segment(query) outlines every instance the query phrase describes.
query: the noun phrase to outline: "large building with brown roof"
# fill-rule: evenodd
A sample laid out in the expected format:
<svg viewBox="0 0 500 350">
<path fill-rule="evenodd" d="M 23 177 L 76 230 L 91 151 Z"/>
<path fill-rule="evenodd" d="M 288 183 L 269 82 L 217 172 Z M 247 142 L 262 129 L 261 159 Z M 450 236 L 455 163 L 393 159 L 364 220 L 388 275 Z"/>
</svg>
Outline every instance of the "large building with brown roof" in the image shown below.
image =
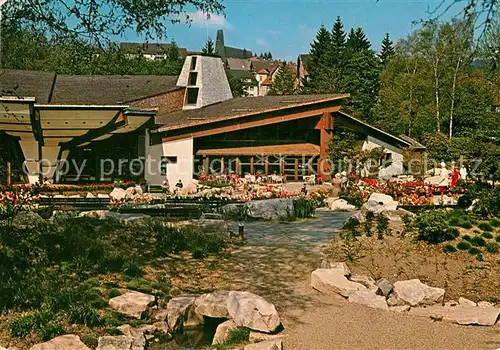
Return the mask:
<svg viewBox="0 0 500 350">
<path fill-rule="evenodd" d="M 0 145 L 19 145 L 14 147 L 8 146 L 11 153 L 10 160 L 20 170 L 24 163 L 25 181 L 36 182 L 45 177 L 61 182 L 80 181 L 100 182 L 118 179 L 145 180 L 152 185 L 160 185 L 166 178 L 172 186 L 180 179 L 186 185 L 196 178 L 210 174 L 262 174 L 280 173 L 290 180 L 301 180 L 303 175 L 315 174 L 326 179 L 330 176 L 331 166 L 328 161 L 328 148 L 335 128 L 348 128 L 360 134 L 367 146 L 381 145 L 399 163 L 403 148 L 414 147 L 408 140 L 395 137 L 340 112 L 346 94 L 326 95 L 265 96 L 233 99 L 221 58 L 201 55 L 187 56 L 180 77 L 158 76 L 80 76 L 58 75 L 54 73 L 7 70 L 0 70 Z M 402 172 L 398 167 L 387 172 Z"/>
</svg>

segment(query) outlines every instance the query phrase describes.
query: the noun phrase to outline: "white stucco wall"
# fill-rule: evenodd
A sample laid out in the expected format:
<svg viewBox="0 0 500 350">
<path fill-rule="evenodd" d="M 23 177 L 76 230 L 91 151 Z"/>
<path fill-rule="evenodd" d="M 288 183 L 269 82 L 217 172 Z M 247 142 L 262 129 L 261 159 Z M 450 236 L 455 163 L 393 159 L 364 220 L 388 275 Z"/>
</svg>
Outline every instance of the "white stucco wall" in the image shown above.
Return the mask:
<svg viewBox="0 0 500 350">
<path fill-rule="evenodd" d="M 378 147 L 383 147 L 386 153 L 390 153 L 392 158 L 392 162 L 390 165 L 379 170 L 379 178 L 387 178 L 392 177 L 396 175 L 403 174 L 404 170 L 403 164 L 404 158 L 401 150 L 371 136 L 368 136 L 366 140 L 364 141 L 362 146 L 362 150 L 371 150 Z"/>
<path fill-rule="evenodd" d="M 161 174 L 160 167 L 162 157 L 177 157 L 177 164 L 167 164 L 167 178 L 172 189 L 180 178 L 185 186 L 186 185 L 193 183 L 193 166 L 194 162 L 193 149 L 193 138 L 189 138 L 153 145 L 149 145 L 149 132 L 146 133 L 146 157 L 145 178 L 149 185 L 161 185 L 165 177 Z"/>
</svg>

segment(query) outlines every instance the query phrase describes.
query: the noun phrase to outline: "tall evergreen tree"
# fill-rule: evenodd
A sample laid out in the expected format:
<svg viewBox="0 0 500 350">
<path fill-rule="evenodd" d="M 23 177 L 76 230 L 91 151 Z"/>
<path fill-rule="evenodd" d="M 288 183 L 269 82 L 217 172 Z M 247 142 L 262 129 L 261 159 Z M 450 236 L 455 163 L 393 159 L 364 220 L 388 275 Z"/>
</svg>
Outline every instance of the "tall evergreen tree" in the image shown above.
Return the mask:
<svg viewBox="0 0 500 350">
<path fill-rule="evenodd" d="M 214 43 L 210 37 L 209 37 L 205 45 L 202 49 L 202 52 L 205 54 L 211 55 L 215 53 L 215 48 Z"/>
<path fill-rule="evenodd" d="M 346 45 L 346 34 L 344 30 L 344 26 L 340 17 L 337 17 L 337 18 L 332 30 L 332 49 L 335 54 L 340 55 L 344 49 Z"/>
<path fill-rule="evenodd" d="M 346 47 L 350 54 L 351 53 L 358 52 L 362 52 L 370 49 L 371 45 L 364 32 L 362 28 L 358 27 L 355 29 L 351 29 L 348 38 L 346 42 Z"/>
<path fill-rule="evenodd" d="M 268 59 L 271 60 L 273 59 L 273 56 L 271 52 L 268 52 Z"/>
<path fill-rule="evenodd" d="M 386 65 L 388 61 L 394 54 L 395 53 L 393 43 L 391 39 L 390 38 L 389 33 L 387 33 L 382 41 L 382 43 L 380 52 L 378 55 L 379 58 L 382 65 L 382 66 L 386 66 Z"/>
<path fill-rule="evenodd" d="M 295 80 L 292 72 L 290 68 L 285 61 L 279 68 L 275 78 L 272 83 L 272 86 L 269 92 L 269 95 L 291 95 L 296 92 L 295 85 Z"/>
<path fill-rule="evenodd" d="M 319 88 L 323 79 L 321 78 L 326 72 L 325 70 L 327 66 L 327 57 L 331 51 L 332 43 L 332 34 L 322 25 L 318 31 L 314 40 L 311 45 L 308 61 L 308 72 L 309 74 L 307 80 L 303 82 L 305 93 L 315 93 L 320 92 Z"/>
</svg>

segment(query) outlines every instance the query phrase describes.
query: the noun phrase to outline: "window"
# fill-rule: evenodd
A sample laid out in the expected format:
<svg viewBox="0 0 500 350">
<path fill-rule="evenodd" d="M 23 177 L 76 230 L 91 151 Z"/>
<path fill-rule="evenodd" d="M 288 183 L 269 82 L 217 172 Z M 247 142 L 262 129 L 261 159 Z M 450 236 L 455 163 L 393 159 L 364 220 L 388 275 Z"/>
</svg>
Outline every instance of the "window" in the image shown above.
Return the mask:
<svg viewBox="0 0 500 350">
<path fill-rule="evenodd" d="M 188 85 L 193 86 L 195 86 L 197 83 L 197 77 L 198 73 L 196 72 L 191 72 L 189 76 L 189 80 Z"/>
<path fill-rule="evenodd" d="M 162 156 L 161 159 L 160 168 L 160 172 L 162 176 L 166 176 L 167 174 L 167 165 L 170 164 L 177 164 L 177 156 Z"/>
<path fill-rule="evenodd" d="M 187 89 L 186 98 L 186 104 L 196 104 L 197 102 L 198 95 L 199 89 L 197 88 L 189 88 Z"/>
<path fill-rule="evenodd" d="M 190 68 L 191 70 L 195 70 L 196 69 L 197 57 L 192 57 L 191 60 L 191 64 Z"/>
</svg>

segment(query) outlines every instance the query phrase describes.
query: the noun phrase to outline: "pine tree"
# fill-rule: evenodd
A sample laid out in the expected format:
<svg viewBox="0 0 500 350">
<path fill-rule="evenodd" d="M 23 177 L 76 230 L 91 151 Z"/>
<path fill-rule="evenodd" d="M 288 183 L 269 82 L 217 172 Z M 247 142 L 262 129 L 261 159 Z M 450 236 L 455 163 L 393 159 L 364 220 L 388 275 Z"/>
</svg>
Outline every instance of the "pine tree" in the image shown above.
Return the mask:
<svg viewBox="0 0 500 350">
<path fill-rule="evenodd" d="M 351 29 L 348 38 L 346 42 L 346 47 L 350 54 L 351 53 L 358 52 L 362 52 L 370 49 L 371 45 L 364 32 L 361 27 L 355 29 Z"/>
<path fill-rule="evenodd" d="M 269 92 L 269 95 L 290 95 L 294 94 L 296 90 L 295 87 L 295 80 L 292 72 L 289 66 L 284 61 L 279 68 L 275 78 L 272 83 L 272 86 Z"/>
<path fill-rule="evenodd" d="M 205 54 L 211 55 L 215 53 L 215 50 L 214 43 L 211 38 L 208 38 L 208 39 L 205 45 L 202 49 L 202 52 Z"/>
<path fill-rule="evenodd" d="M 382 42 L 380 53 L 379 52 L 378 56 L 382 65 L 385 66 L 390 58 L 394 55 L 395 51 L 394 50 L 392 39 L 391 41 L 389 34 L 387 32 Z"/>
<path fill-rule="evenodd" d="M 344 30 L 344 26 L 340 17 L 337 17 L 337 18 L 332 30 L 332 49 L 335 54 L 338 55 L 343 51 L 346 45 L 346 34 Z"/>
<path fill-rule="evenodd" d="M 271 60 L 273 59 L 272 53 L 270 52 L 268 52 L 268 59 Z"/>
<path fill-rule="evenodd" d="M 304 86 L 304 93 L 318 93 L 318 87 L 320 84 L 320 76 L 324 73 L 327 66 L 327 59 L 332 46 L 332 37 L 330 32 L 322 25 L 318 31 L 315 39 L 311 45 L 308 62 L 308 71 L 309 75 L 307 80 L 303 82 Z"/>
</svg>

